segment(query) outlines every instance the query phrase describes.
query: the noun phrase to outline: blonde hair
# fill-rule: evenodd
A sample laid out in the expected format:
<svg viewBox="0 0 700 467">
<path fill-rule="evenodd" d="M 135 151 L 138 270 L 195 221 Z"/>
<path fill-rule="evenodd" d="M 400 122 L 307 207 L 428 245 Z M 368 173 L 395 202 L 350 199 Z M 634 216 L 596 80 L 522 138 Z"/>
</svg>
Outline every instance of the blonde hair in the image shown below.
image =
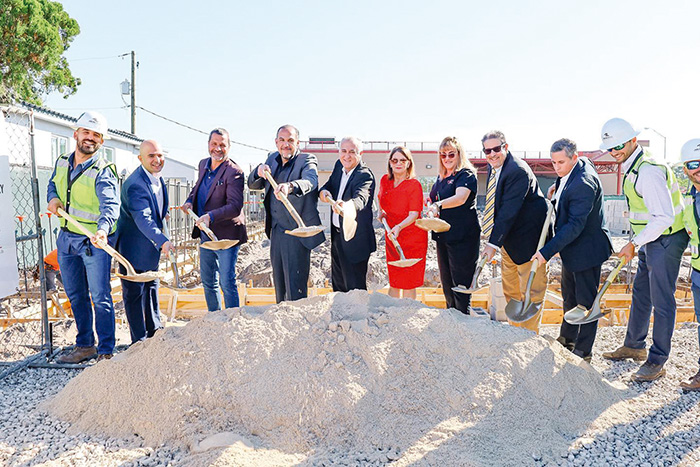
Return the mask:
<svg viewBox="0 0 700 467">
<path fill-rule="evenodd" d="M 447 171 L 440 156 L 440 153 L 445 147 L 450 146 L 456 149 L 459 158 L 457 167 L 455 168 L 455 172 L 465 168 L 472 172 L 474 174 L 476 174 L 476 169 L 465 155 L 461 144 L 457 138 L 453 136 L 449 136 L 444 138 L 440 144 L 438 151 L 438 159 L 439 175 L 442 180 L 447 176 Z"/>
<path fill-rule="evenodd" d="M 401 146 L 396 146 L 390 151 L 388 159 L 388 171 L 389 179 L 393 181 L 394 176 L 390 161 L 395 153 L 401 153 L 408 161 L 409 165 L 407 168 L 407 179 L 415 178 L 415 173 L 414 162 L 410 151 L 408 148 Z"/>
</svg>

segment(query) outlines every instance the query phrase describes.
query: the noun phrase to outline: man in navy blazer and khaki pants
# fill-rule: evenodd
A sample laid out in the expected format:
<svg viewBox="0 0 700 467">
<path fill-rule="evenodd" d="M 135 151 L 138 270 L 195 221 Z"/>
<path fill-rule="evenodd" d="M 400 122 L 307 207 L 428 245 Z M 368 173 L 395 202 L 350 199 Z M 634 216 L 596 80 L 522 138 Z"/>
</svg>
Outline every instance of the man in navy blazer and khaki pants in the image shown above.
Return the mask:
<svg viewBox="0 0 700 467">
<path fill-rule="evenodd" d="M 487 241 L 483 254 L 490 261 L 500 247 L 502 255 L 502 280 L 504 296 L 509 300 L 523 300 L 527 281 L 531 266 L 531 257 L 535 253 L 547 212 L 547 202 L 540 190 L 537 180 L 529 166 L 521 159 L 512 155 L 509 151 L 504 134 L 499 131 L 491 131 L 482 137 L 482 146 L 488 163 L 487 196 L 482 232 Z M 531 298 L 534 303 L 542 302 L 546 293 L 547 281 L 546 263 L 539 263 L 531 289 Z M 522 323 L 511 323 L 517 326 L 538 332 L 541 313 Z"/>
<path fill-rule="evenodd" d="M 560 139 L 551 146 L 551 157 L 555 171 L 559 177 L 548 193 L 554 204 L 556 212 L 555 234 L 533 258 L 545 263 L 559 252 L 562 263 L 561 283 L 564 313 L 580 305 L 590 310 L 595 299 L 600 279 L 602 263 L 606 261 L 612 252 L 611 240 L 605 224 L 603 205 L 603 192 L 601 183 L 593 164 L 586 158 L 578 158 L 576 143 L 568 139 Z M 582 325 L 572 325 L 563 320 L 558 341 L 569 350 L 583 359 L 590 361 L 598 323 L 594 322 Z"/>
<path fill-rule="evenodd" d="M 296 127 L 286 124 L 278 129 L 275 141 L 278 151 L 269 154 L 265 163 L 261 164 L 249 175 L 248 182 L 249 189 L 265 189 L 266 233 L 270 241 L 270 252 L 277 303 L 286 300 L 295 300 L 307 297 L 310 266 L 310 251 L 326 239 L 322 231 L 311 237 L 296 237 L 285 233 L 285 230 L 292 230 L 299 227 L 278 197 L 287 196 L 289 201 L 301 217 L 306 226 L 321 225 L 320 217 L 317 209 L 318 197 L 318 177 L 316 156 L 298 151 L 299 133 Z M 278 185 L 277 190 L 272 190 L 271 186 L 264 176 L 264 171 L 269 171 Z"/>
<path fill-rule="evenodd" d="M 161 251 L 167 255 L 172 248 L 172 244 L 164 233 L 164 220 L 168 213 L 168 193 L 161 174 L 165 161 L 162 149 L 156 141 L 146 140 L 141 144 L 138 158 L 141 164 L 126 180 L 122 186 L 120 215 L 117 226 L 116 237 L 116 248 L 132 265 L 137 273 L 157 270 Z M 159 281 L 133 282 L 121 279 L 125 311 L 131 334 L 132 343 L 151 337 L 161 326 L 159 315 L 158 290 Z M 120 265 L 121 273 L 127 272 Z"/>
<path fill-rule="evenodd" d="M 219 292 L 219 285 L 223 291 L 225 308 L 231 308 L 240 306 L 236 277 L 236 267 L 237 257 L 240 246 L 247 241 L 247 235 L 244 215 L 242 211 L 244 199 L 244 174 L 240 167 L 228 157 L 230 146 L 230 137 L 228 131 L 223 128 L 215 128 L 210 133 L 208 143 L 209 157 L 199 161 L 199 178 L 182 207 L 183 210 L 192 209 L 199 217 L 198 223 L 209 227 L 219 240 L 239 240 L 238 244 L 230 248 L 219 250 L 200 249 L 200 272 L 208 311 L 216 311 L 221 309 L 221 298 Z M 195 225 L 192 236 L 202 242 L 210 240 L 207 235 Z"/>
<path fill-rule="evenodd" d="M 372 252 L 376 250 L 376 240 L 373 225 L 372 203 L 374 198 L 375 180 L 373 173 L 362 161 L 362 142 L 354 137 L 346 137 L 341 140 L 339 151 L 339 159 L 335 164 L 332 174 L 321 189 L 319 195 L 322 201 L 327 202 L 329 197 L 337 201 L 340 208 L 345 203 L 352 203 L 356 212 L 357 227 L 353 239 L 345 240 L 342 227 L 343 219 L 338 213 L 331 210 L 331 278 L 334 291 L 346 292 L 353 289 L 367 290 L 367 277 L 368 261 Z"/>
</svg>

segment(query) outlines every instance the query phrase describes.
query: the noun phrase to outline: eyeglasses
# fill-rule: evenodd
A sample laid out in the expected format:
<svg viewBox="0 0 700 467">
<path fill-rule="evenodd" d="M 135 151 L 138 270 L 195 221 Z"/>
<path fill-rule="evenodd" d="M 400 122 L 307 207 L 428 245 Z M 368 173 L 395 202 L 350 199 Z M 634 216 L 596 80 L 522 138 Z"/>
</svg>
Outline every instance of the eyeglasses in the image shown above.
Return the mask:
<svg viewBox="0 0 700 467">
<path fill-rule="evenodd" d="M 623 149 L 627 143 L 628 142 L 626 142 L 619 145 L 613 147 L 608 150 L 610 151 L 619 151 Z"/>
<path fill-rule="evenodd" d="M 403 163 L 407 163 L 408 161 L 408 159 L 395 159 L 393 158 L 389 160 L 390 163 L 394 165 L 396 164 Z"/>
<path fill-rule="evenodd" d="M 695 170 L 699 168 L 700 168 L 700 160 L 695 160 L 693 161 L 689 161 L 684 163 L 685 168 L 689 170 Z"/>
<path fill-rule="evenodd" d="M 483 151 L 485 155 L 488 155 L 492 153 L 490 152 L 499 153 L 500 153 L 504 145 L 505 144 L 502 144 L 493 148 L 483 148 Z"/>
<path fill-rule="evenodd" d="M 458 154 L 455 152 L 452 152 L 448 153 L 440 153 L 440 158 L 443 159 L 448 159 L 446 158 L 452 159 L 456 158 Z"/>
</svg>

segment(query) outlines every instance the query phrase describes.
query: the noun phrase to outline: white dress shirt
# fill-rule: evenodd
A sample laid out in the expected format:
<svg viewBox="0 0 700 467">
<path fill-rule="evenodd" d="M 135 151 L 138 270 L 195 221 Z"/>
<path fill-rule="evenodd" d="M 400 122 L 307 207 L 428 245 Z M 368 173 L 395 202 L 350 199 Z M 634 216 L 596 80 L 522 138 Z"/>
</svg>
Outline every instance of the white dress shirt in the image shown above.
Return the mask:
<svg viewBox="0 0 700 467">
<path fill-rule="evenodd" d="M 349 179 L 357 166 L 346 173 L 344 167 L 341 171 L 341 180 L 338 193 L 335 197 L 335 201 L 341 201 L 342 196 L 348 183 Z M 332 214 L 332 222 L 335 227 L 340 228 L 340 217 L 333 209 Z"/>
<path fill-rule="evenodd" d="M 558 212 L 558 202 L 565 187 L 569 177 L 570 177 L 571 172 L 575 166 L 574 164 L 571 171 L 560 179 L 559 186 L 555 192 L 552 198 L 552 202 L 554 203 L 555 211 Z"/>
<path fill-rule="evenodd" d="M 151 188 L 156 198 L 158 208 L 158 212 L 154 214 L 159 218 L 161 217 L 163 212 L 164 197 L 161 180 L 162 178 L 160 171 L 155 176 L 141 166 L 141 168 L 147 175 L 151 185 Z"/>
<path fill-rule="evenodd" d="M 638 247 L 655 240 L 667 229 L 673 224 L 675 217 L 673 203 L 670 191 L 668 190 L 665 171 L 661 168 L 650 164 L 643 164 L 639 171 L 637 180 L 635 185 L 636 189 L 643 199 L 651 218 L 643 230 L 632 239 Z M 627 173 L 642 150 L 638 145 L 632 155 L 622 163 L 622 168 L 625 174 Z"/>
</svg>

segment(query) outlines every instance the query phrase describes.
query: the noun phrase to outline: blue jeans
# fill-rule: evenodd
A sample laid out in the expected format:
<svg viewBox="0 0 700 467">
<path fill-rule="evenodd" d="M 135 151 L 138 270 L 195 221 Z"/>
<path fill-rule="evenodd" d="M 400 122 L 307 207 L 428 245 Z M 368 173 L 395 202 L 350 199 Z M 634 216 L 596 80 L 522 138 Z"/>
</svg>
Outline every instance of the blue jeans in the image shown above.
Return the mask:
<svg viewBox="0 0 700 467">
<path fill-rule="evenodd" d="M 695 316 L 697 322 L 700 323 L 700 272 L 693 269 L 691 276 L 691 289 L 693 296 Z M 699 348 L 700 346 L 700 326 L 698 326 L 698 336 Z M 700 363 L 700 357 L 699 359 L 699 365 Z"/>
<path fill-rule="evenodd" d="M 103 250 L 92 245 L 85 236 L 75 236 L 61 231 L 57 242 L 58 260 L 66 294 L 70 302 L 78 331 L 75 345 L 82 347 L 91 347 L 95 345 L 95 339 L 93 331 L 93 323 L 99 339 L 97 349 L 99 354 L 113 354 L 115 344 L 115 314 L 111 294 L 110 275 L 111 257 Z M 94 321 L 93 318 L 93 306 L 91 306 L 91 299 L 94 306 Z"/>
<path fill-rule="evenodd" d="M 665 364 L 670 354 L 672 334 L 674 330 L 676 311 L 675 291 L 682 253 L 688 244 L 688 236 L 685 229 L 671 235 L 664 235 L 640 248 L 638 268 L 634 281 L 630 316 L 624 346 L 636 349 L 645 349 L 652 309 L 654 313 L 653 340 L 647 360 L 653 364 Z"/>
<path fill-rule="evenodd" d="M 218 288 L 220 284 L 224 295 L 224 300 L 226 308 L 233 308 L 239 306 L 239 299 L 238 290 L 236 282 L 236 262 L 239 249 L 239 245 L 228 249 L 218 250 L 211 250 L 204 248 L 200 248 L 200 271 L 207 307 L 209 311 L 216 311 L 221 309 L 221 302 Z"/>
</svg>

